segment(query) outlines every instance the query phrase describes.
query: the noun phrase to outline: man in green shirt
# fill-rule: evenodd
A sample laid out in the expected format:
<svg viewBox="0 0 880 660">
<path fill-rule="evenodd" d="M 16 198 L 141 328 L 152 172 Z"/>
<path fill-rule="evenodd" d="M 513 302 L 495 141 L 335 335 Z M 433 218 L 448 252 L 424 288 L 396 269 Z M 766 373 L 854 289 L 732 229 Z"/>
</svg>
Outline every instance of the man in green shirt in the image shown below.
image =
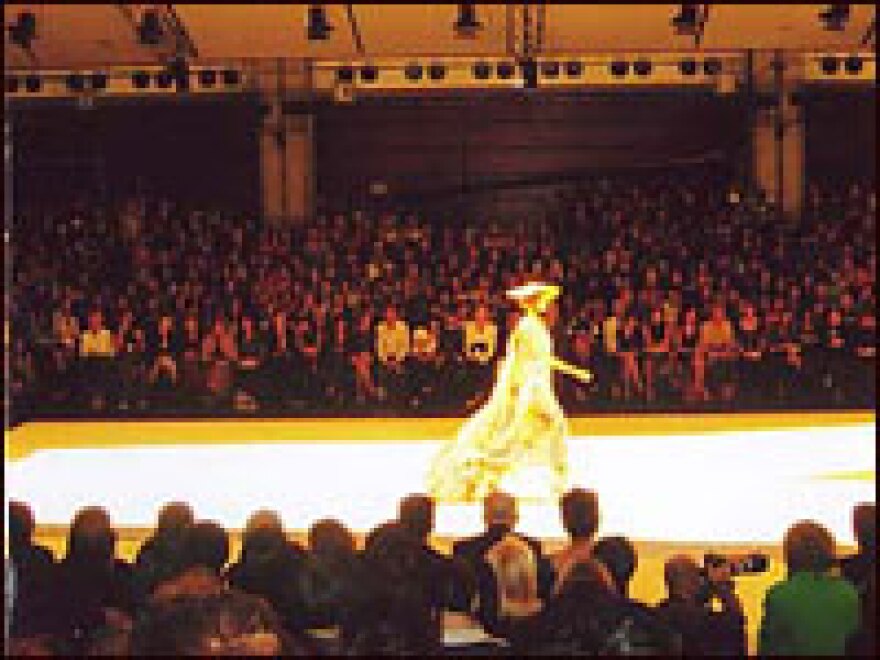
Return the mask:
<svg viewBox="0 0 880 660">
<path fill-rule="evenodd" d="M 760 626 L 758 651 L 759 655 L 844 655 L 847 638 L 857 629 L 859 622 L 859 599 L 856 590 L 845 580 L 831 573 L 835 555 L 834 539 L 828 530 L 812 521 L 801 521 L 789 529 L 784 539 L 783 548 L 789 577 L 770 588 L 765 597 L 763 619 Z"/>
</svg>

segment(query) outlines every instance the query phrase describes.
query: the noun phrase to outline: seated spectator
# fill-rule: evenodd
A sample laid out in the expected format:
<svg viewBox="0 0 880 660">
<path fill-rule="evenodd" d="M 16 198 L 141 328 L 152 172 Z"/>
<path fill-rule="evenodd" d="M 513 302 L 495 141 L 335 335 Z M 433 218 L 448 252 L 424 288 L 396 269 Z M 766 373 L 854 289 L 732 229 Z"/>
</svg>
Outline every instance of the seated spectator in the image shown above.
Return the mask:
<svg viewBox="0 0 880 660">
<path fill-rule="evenodd" d="M 229 558 L 229 538 L 225 529 L 215 522 L 209 521 L 199 521 L 188 527 L 184 533 L 178 569 L 170 578 L 157 585 L 152 596 L 153 601 L 168 600 L 184 595 L 207 595 L 221 593 L 227 589 L 227 583 L 222 574 Z"/>
<path fill-rule="evenodd" d="M 305 551 L 287 539 L 278 516 L 274 511 L 256 511 L 248 520 L 242 539 L 241 557 L 237 563 L 231 566 L 226 575 L 229 585 L 244 592 L 263 597 L 274 609 L 288 630 L 295 631 L 302 628 L 305 617 L 304 608 L 298 587 L 299 575 L 305 560 Z"/>
<path fill-rule="evenodd" d="M 599 517 L 598 498 L 596 492 L 574 487 L 561 498 L 560 505 L 563 526 L 570 539 L 570 544 L 551 557 L 557 577 L 557 585 L 563 581 L 569 569 L 578 562 L 589 558 L 592 550 L 592 544 L 599 525 Z"/>
<path fill-rule="evenodd" d="M 426 495 L 414 494 L 403 499 L 400 504 L 397 521 L 401 528 L 410 535 L 420 546 L 424 554 L 425 570 L 431 575 L 430 580 L 433 587 L 432 596 L 437 606 L 446 609 L 461 611 L 469 611 L 475 588 L 474 578 L 468 566 L 461 560 L 444 556 L 430 546 L 429 539 L 434 527 L 434 517 L 435 505 L 433 500 Z"/>
<path fill-rule="evenodd" d="M 47 631 L 49 609 L 51 604 L 49 598 L 52 581 L 54 577 L 55 559 L 48 549 L 34 542 L 33 537 L 35 522 L 31 509 L 23 502 L 11 501 L 8 509 L 9 541 L 9 558 L 14 569 L 15 581 L 15 603 L 13 619 L 7 619 L 7 626 L 11 626 L 11 634 L 16 637 L 26 637 Z"/>
<path fill-rule="evenodd" d="M 858 592 L 847 580 L 832 575 L 830 571 L 835 561 L 835 544 L 831 532 L 813 521 L 802 521 L 789 528 L 783 542 L 783 551 L 787 569 L 787 578 L 768 589 L 764 599 L 764 614 L 760 625 L 758 654 L 811 655 L 843 655 L 848 638 L 856 632 L 859 624 L 859 603 Z"/>
<path fill-rule="evenodd" d="M 342 625 L 343 648 L 350 653 L 411 653 L 432 654 L 438 651 L 442 642 L 442 619 L 437 607 L 432 603 L 430 577 L 426 571 L 422 551 L 417 542 L 398 523 L 384 523 L 370 532 L 361 555 L 359 588 L 352 603 L 352 609 Z"/>
<path fill-rule="evenodd" d="M 285 631 L 280 621 L 269 605 L 257 597 L 233 591 L 219 593 L 186 595 L 150 604 L 138 619 L 131 633 L 130 654 L 136 656 L 156 655 L 172 657 L 190 655 L 217 656 L 223 655 L 244 656 L 267 655 L 311 655 L 311 650 L 295 642 Z"/>
<path fill-rule="evenodd" d="M 841 573 L 857 590 L 863 603 L 868 589 L 869 578 L 876 573 L 876 512 L 874 503 L 863 503 L 856 506 L 853 511 L 853 529 L 858 548 L 858 552 L 841 560 Z"/>
<path fill-rule="evenodd" d="M 680 639 L 681 650 L 684 655 L 746 655 L 746 622 L 741 603 L 735 593 L 728 567 L 709 567 L 705 579 L 698 564 L 690 556 L 676 555 L 667 560 L 663 571 L 669 597 L 654 608 L 661 623 Z M 721 609 L 714 610 L 711 603 L 712 598 L 717 598 Z"/>
<path fill-rule="evenodd" d="M 711 317 L 701 325 L 697 349 L 705 358 L 707 372 L 709 395 L 712 396 L 716 391 L 723 400 L 728 401 L 733 397 L 734 377 L 732 366 L 737 354 L 737 347 L 732 323 L 728 317 L 723 305 L 717 304 L 712 307 Z"/>
<path fill-rule="evenodd" d="M 179 572 L 184 539 L 187 531 L 194 523 L 194 515 L 189 505 L 181 502 L 171 502 L 162 507 L 158 516 L 156 528 L 152 536 L 145 541 L 138 552 L 134 567 L 134 579 L 139 600 L 144 601 L 153 591 L 157 585 L 174 576 Z"/>
<path fill-rule="evenodd" d="M 104 326 L 103 313 L 99 310 L 95 310 L 90 315 L 87 329 L 80 335 L 79 355 L 82 361 L 81 366 L 83 391 L 90 396 L 90 404 L 93 409 L 102 409 L 106 403 L 107 396 L 115 390 L 114 376 L 116 372 L 112 360 L 117 354 L 116 342 L 111 331 Z"/>
<path fill-rule="evenodd" d="M 486 552 L 486 561 L 491 568 L 496 588 L 496 610 L 491 616 L 492 628 L 499 632 L 516 625 L 516 621 L 536 614 L 542 608 L 542 601 L 538 596 L 536 559 L 530 546 L 522 539 L 512 534 L 508 534 Z"/>
<path fill-rule="evenodd" d="M 876 572 L 872 572 L 869 577 L 862 601 L 860 624 L 855 633 L 848 638 L 846 646 L 846 656 L 852 656 L 877 657 L 876 642 Z"/>
<path fill-rule="evenodd" d="M 490 317 L 488 308 L 482 304 L 477 306 L 473 319 L 465 321 L 463 329 L 463 346 L 465 363 L 472 376 L 472 385 L 479 399 L 491 385 L 493 374 L 492 363 L 496 355 L 498 339 L 498 327 Z"/>
<path fill-rule="evenodd" d="M 113 610 L 129 615 L 134 610 L 135 600 L 131 567 L 115 557 L 116 535 L 107 512 L 100 507 L 87 507 L 77 512 L 69 530 L 67 553 L 58 566 L 53 589 L 55 636 L 69 644 L 72 652 L 84 650 L 92 635 L 113 617 Z"/>
<path fill-rule="evenodd" d="M 357 578 L 359 566 L 354 537 L 348 529 L 336 520 L 326 519 L 316 522 L 310 529 L 308 535 L 309 552 L 302 568 L 299 582 L 301 598 L 305 609 L 304 626 L 311 629 L 336 627 L 343 623 L 346 608 L 350 602 L 357 587 Z"/>
</svg>

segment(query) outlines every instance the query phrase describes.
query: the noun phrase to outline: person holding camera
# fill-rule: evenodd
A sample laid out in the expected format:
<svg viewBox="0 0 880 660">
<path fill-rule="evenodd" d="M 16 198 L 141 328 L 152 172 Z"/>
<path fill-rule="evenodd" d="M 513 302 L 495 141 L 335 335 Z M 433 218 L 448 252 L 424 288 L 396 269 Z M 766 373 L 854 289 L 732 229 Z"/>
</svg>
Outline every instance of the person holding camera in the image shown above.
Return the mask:
<svg viewBox="0 0 880 660">
<path fill-rule="evenodd" d="M 746 652 L 746 620 L 741 602 L 736 595 L 729 562 L 710 563 L 703 570 L 694 559 L 685 555 L 676 555 L 666 561 L 664 574 L 668 595 L 667 599 L 657 605 L 655 611 L 660 621 L 678 637 L 682 654 L 686 656 L 715 655 L 727 655 L 744 656 Z"/>
</svg>

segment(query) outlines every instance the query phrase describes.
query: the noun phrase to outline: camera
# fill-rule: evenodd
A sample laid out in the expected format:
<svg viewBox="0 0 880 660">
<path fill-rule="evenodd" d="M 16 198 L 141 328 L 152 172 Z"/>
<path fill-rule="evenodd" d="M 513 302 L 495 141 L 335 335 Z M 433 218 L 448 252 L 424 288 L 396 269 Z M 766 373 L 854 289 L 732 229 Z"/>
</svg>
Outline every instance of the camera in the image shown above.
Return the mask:
<svg viewBox="0 0 880 660">
<path fill-rule="evenodd" d="M 698 598 L 701 603 L 708 603 L 715 592 L 715 585 L 709 576 L 709 568 L 716 568 L 727 567 L 731 576 L 759 574 L 767 571 L 769 567 L 769 556 L 757 553 L 730 555 L 724 555 L 713 553 L 705 553 L 703 561 L 703 567 L 701 571 L 702 583 L 700 587 Z"/>
</svg>

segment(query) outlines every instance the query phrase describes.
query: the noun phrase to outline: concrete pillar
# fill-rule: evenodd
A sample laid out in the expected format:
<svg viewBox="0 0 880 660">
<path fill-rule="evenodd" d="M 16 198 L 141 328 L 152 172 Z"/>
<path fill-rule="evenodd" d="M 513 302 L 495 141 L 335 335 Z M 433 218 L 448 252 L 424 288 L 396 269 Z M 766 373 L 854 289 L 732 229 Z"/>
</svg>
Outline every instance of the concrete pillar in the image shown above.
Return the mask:
<svg viewBox="0 0 880 660">
<path fill-rule="evenodd" d="M 753 180 L 769 200 L 788 217 L 797 217 L 802 209 L 804 189 L 804 126 L 802 109 L 796 100 L 802 73 L 795 58 L 786 58 L 777 53 L 758 53 L 754 59 L 753 69 L 755 90 L 759 101 L 753 117 L 752 133 L 752 170 Z"/>
<path fill-rule="evenodd" d="M 314 116 L 309 114 L 286 114 L 281 111 L 280 104 L 273 100 L 269 114 L 263 123 L 260 133 L 260 169 L 263 215 L 268 221 L 278 223 L 293 223 L 304 222 L 312 215 L 315 185 Z"/>
</svg>

